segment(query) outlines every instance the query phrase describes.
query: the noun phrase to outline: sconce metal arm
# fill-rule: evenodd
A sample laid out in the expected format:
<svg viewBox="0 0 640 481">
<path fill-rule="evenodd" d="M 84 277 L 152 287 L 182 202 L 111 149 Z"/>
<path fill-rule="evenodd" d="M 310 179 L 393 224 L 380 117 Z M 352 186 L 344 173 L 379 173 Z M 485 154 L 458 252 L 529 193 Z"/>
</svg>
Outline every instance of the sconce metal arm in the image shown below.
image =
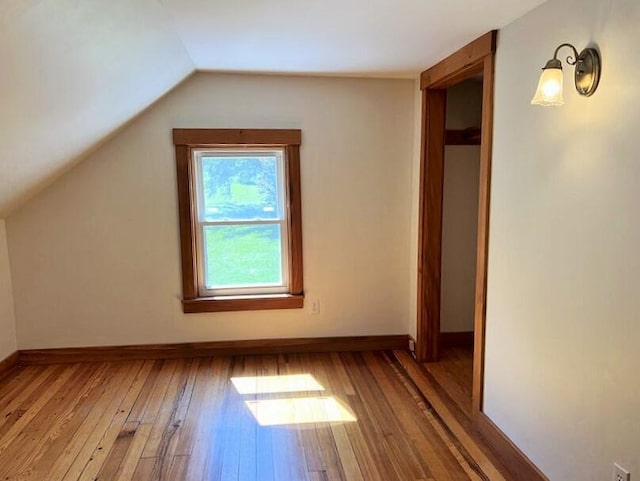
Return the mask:
<svg viewBox="0 0 640 481">
<path fill-rule="evenodd" d="M 572 44 L 568 43 L 564 43 L 559 46 L 555 50 L 553 59 L 558 61 L 558 53 L 561 48 L 565 47 L 569 47 L 573 51 L 574 55 L 573 56 L 569 55 L 566 59 L 567 64 L 571 65 L 575 65 L 577 62 L 579 58 L 579 54 L 577 50 Z"/>
</svg>

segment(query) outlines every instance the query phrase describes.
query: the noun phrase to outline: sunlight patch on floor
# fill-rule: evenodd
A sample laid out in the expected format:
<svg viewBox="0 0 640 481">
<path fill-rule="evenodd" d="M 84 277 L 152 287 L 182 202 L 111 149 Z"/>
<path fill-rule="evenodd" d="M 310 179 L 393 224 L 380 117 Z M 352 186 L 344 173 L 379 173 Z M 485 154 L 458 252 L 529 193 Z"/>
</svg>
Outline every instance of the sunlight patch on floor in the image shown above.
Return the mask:
<svg viewBox="0 0 640 481">
<path fill-rule="evenodd" d="M 357 420 L 350 410 L 331 395 L 330 397 L 316 397 L 258 400 L 246 401 L 245 403 L 257 421 L 262 426 L 267 426 L 314 423 L 331 422 L 353 422 Z"/>
<path fill-rule="evenodd" d="M 231 380 L 239 394 L 266 394 L 311 391 L 325 391 L 324 387 L 310 374 L 297 374 L 295 375 L 261 376 L 251 377 L 232 377 Z"/>
</svg>

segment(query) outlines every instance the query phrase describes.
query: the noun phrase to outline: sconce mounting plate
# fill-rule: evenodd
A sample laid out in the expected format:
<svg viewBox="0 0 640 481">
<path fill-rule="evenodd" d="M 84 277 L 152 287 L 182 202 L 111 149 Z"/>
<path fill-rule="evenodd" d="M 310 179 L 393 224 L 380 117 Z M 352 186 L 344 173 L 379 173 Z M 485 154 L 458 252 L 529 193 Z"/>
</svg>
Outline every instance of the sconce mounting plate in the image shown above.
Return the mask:
<svg viewBox="0 0 640 481">
<path fill-rule="evenodd" d="M 575 66 L 575 82 L 576 88 L 580 95 L 587 96 L 591 96 L 597 88 L 599 83 L 601 71 L 601 63 L 599 54 L 597 50 L 593 48 L 585 48 L 578 56 Z"/>
</svg>

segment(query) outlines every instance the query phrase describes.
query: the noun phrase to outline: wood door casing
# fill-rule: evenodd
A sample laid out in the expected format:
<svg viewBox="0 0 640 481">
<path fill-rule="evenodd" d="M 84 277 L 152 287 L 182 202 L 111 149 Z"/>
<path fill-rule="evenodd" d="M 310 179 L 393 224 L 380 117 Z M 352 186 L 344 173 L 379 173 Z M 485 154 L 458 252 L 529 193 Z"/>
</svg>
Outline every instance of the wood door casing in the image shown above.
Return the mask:
<svg viewBox="0 0 640 481">
<path fill-rule="evenodd" d="M 442 209 L 446 107 L 446 89 L 480 73 L 483 77 L 483 92 L 477 248 L 474 326 L 475 333 L 472 402 L 473 413 L 476 418 L 482 409 L 482 389 L 484 370 L 484 336 L 485 332 L 488 246 L 488 231 L 491 169 L 493 113 L 494 72 L 497 31 L 492 31 L 477 39 L 421 74 L 422 106 L 422 129 L 420 171 L 417 318 L 416 356 L 420 362 L 436 361 L 438 357 L 438 344 L 440 328 L 442 227 Z"/>
</svg>

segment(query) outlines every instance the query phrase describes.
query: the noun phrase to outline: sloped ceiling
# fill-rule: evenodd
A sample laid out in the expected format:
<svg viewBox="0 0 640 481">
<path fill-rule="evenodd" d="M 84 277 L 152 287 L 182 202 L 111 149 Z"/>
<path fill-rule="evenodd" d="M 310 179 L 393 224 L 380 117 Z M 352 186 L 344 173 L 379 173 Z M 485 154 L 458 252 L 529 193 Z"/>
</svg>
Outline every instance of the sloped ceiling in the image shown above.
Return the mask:
<svg viewBox="0 0 640 481">
<path fill-rule="evenodd" d="M 66 170 L 93 147 L 197 69 L 231 71 L 385 76 L 412 76 L 487 31 L 502 26 L 544 1 L 540 0 L 224 0 L 0 0 L 0 214 L 2 218 Z"/>
<path fill-rule="evenodd" d="M 0 0 L 0 99 L 0 218 L 66 169 L 79 156 L 146 107 L 192 72 L 193 64 L 164 9 L 154 0 Z"/>
</svg>

